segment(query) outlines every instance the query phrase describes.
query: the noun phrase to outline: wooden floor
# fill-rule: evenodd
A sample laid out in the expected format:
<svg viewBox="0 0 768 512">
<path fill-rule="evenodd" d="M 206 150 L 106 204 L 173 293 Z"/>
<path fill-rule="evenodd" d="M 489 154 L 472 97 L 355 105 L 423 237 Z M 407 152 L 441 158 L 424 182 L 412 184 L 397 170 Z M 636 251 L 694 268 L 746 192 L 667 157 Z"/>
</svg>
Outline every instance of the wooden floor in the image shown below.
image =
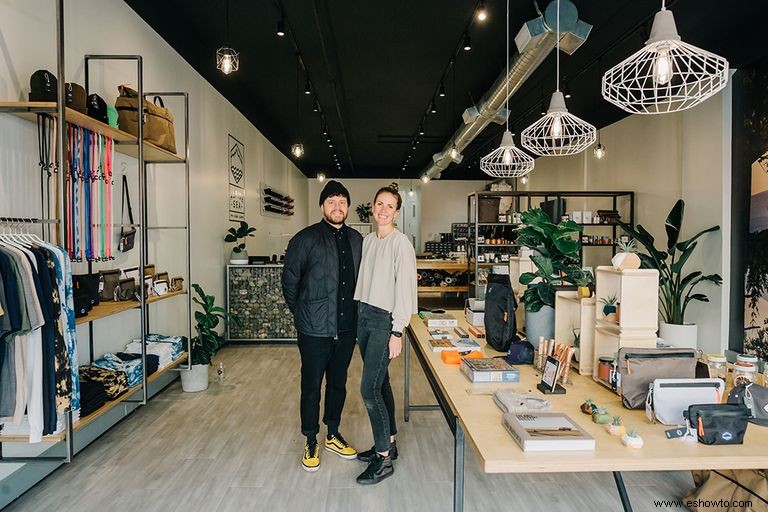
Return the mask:
<svg viewBox="0 0 768 512">
<path fill-rule="evenodd" d="M 299 360 L 296 346 L 277 346 L 241 346 L 224 348 L 217 357 L 226 364 L 226 381 L 222 384 L 213 382 L 205 393 L 183 394 L 178 381 L 78 455 L 70 465 L 62 467 L 7 508 L 8 512 L 51 510 L 84 512 L 93 511 L 187 512 L 196 511 L 409 511 L 448 511 L 452 510 L 453 438 L 440 412 L 414 412 L 409 423 L 402 423 L 402 356 L 391 365 L 399 420 L 398 448 L 401 454 L 393 477 L 376 486 L 364 487 L 354 481 L 365 465 L 321 451 L 321 470 L 308 474 L 299 467 L 304 441 L 299 425 Z M 465 511 L 470 512 L 529 511 L 616 511 L 621 509 L 611 473 L 512 475 L 485 475 L 479 470 L 471 447 L 467 446 Z M 624 477 L 635 512 L 658 510 L 652 500 L 681 498 L 693 484 L 689 472 L 626 473 Z M 359 392 L 361 365 L 357 351 L 350 368 L 347 403 L 340 432 L 359 450 L 372 446 L 370 427 Z M 412 401 L 425 404 L 435 402 L 419 367 L 414 369 Z"/>
</svg>

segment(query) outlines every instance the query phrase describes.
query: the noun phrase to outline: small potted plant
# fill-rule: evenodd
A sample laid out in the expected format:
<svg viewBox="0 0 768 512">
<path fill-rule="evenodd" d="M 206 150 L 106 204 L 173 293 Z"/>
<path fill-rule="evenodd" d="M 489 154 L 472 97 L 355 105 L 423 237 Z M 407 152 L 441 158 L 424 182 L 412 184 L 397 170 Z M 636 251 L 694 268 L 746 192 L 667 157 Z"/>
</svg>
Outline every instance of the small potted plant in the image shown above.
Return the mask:
<svg viewBox="0 0 768 512">
<path fill-rule="evenodd" d="M 246 250 L 246 245 L 245 238 L 255 236 L 251 233 L 256 232 L 256 228 L 249 227 L 248 223 L 241 220 L 238 228 L 230 227 L 225 238 L 225 242 L 236 243 L 232 250 L 230 257 L 230 264 L 234 264 L 243 265 L 248 264 L 248 254 Z M 244 241 L 240 242 L 241 238 Z"/>
<path fill-rule="evenodd" d="M 573 339 L 574 355 L 574 360 L 579 363 L 580 349 L 580 329 L 572 328 Z"/>
<path fill-rule="evenodd" d="M 367 203 L 361 204 L 356 208 L 356 212 L 359 218 L 361 223 L 370 223 L 370 217 L 372 214 L 372 210 L 371 203 L 369 202 Z"/>
<path fill-rule="evenodd" d="M 624 445 L 628 447 L 638 449 L 643 447 L 644 441 L 635 428 L 633 428 L 623 435 L 622 434 L 621 440 Z"/>
<path fill-rule="evenodd" d="M 594 402 L 591 398 L 587 398 L 584 403 L 581 404 L 580 408 L 581 412 L 585 414 L 590 415 L 593 413 L 596 408 L 596 406 Z"/>
<path fill-rule="evenodd" d="M 592 416 L 593 422 L 597 424 L 607 425 L 611 421 L 611 417 L 607 410 L 603 407 L 596 406 L 593 411 Z"/>
<path fill-rule="evenodd" d="M 617 296 L 614 294 L 607 297 L 600 298 L 600 303 L 604 305 L 603 308 L 603 313 L 605 320 L 613 322 L 617 322 L 617 303 Z"/>
<path fill-rule="evenodd" d="M 607 426 L 607 430 L 609 434 L 620 437 L 626 434 L 626 428 L 622 423 L 621 416 L 613 416 L 611 423 Z"/>
<path fill-rule="evenodd" d="M 191 370 L 181 372 L 182 388 L 185 392 L 195 392 L 202 391 L 208 388 L 209 378 L 209 370 L 212 364 L 212 358 L 225 342 L 224 337 L 215 330 L 223 320 L 225 324 L 229 321 L 240 322 L 236 316 L 226 312 L 223 308 L 215 305 L 215 297 L 211 295 L 206 295 L 198 283 L 193 283 L 192 287 L 198 296 L 191 299 L 203 309 L 195 312 L 195 330 L 197 334 L 191 341 Z"/>
<path fill-rule="evenodd" d="M 635 269 L 639 269 L 642 263 L 641 259 L 637 254 L 637 250 L 634 239 L 629 239 L 627 240 L 621 240 L 616 244 L 619 251 L 617 253 L 611 260 L 612 265 L 618 270 Z"/>
</svg>

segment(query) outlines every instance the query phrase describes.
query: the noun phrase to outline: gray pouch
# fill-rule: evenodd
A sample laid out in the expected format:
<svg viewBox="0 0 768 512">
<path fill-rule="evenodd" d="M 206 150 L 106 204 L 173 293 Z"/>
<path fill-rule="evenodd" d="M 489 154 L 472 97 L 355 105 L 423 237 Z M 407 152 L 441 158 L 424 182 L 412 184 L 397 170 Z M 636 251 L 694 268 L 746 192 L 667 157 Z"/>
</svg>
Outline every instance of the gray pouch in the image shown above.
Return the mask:
<svg viewBox="0 0 768 512">
<path fill-rule="evenodd" d="M 644 409 L 650 385 L 655 379 L 694 379 L 697 357 L 697 353 L 694 349 L 682 348 L 669 348 L 663 349 L 622 347 L 618 353 L 618 362 L 621 379 L 621 393 L 623 405 L 630 409 Z"/>
<path fill-rule="evenodd" d="M 746 385 L 741 385 L 733 388 L 728 398 L 728 403 L 745 404 L 751 412 L 751 417 L 748 421 L 761 426 L 768 426 L 768 388 L 753 383 Z"/>
</svg>

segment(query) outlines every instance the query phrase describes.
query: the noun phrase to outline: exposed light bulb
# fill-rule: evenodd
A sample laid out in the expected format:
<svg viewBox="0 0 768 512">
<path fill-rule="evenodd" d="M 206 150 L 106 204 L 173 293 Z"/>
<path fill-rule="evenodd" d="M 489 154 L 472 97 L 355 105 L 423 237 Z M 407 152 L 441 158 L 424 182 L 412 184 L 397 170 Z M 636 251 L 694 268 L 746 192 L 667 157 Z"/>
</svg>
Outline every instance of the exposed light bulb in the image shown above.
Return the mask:
<svg viewBox="0 0 768 512">
<path fill-rule="evenodd" d="M 524 177 L 520 178 L 521 184 L 525 185 L 526 184 L 527 184 L 529 180 L 528 176 L 522 176 Z"/>
<path fill-rule="evenodd" d="M 503 152 L 502 160 L 505 165 L 508 165 L 512 163 L 512 154 L 510 150 L 506 148 Z"/>
<path fill-rule="evenodd" d="M 310 95 L 311 93 L 311 85 L 309 79 L 307 79 L 305 83 L 305 89 L 304 91 L 305 95 Z"/>
<path fill-rule="evenodd" d="M 230 56 L 225 56 L 222 61 L 222 65 L 221 70 L 224 74 L 230 74 L 232 71 L 233 66 L 232 65 L 232 60 Z"/>
<path fill-rule="evenodd" d="M 558 138 L 562 136 L 563 130 L 561 118 L 560 116 L 555 116 L 550 130 L 550 135 L 554 138 Z"/>
<path fill-rule="evenodd" d="M 408 193 L 409 197 L 413 197 L 415 194 L 416 193 L 412 190 L 414 189 L 410 189 Z"/>
<path fill-rule="evenodd" d="M 457 148 L 454 144 L 450 151 L 450 156 L 452 159 L 456 159 L 458 158 L 460 153 L 459 152 Z"/>
<path fill-rule="evenodd" d="M 303 144 L 299 143 L 297 144 L 293 144 L 291 148 L 291 152 L 295 158 L 301 158 L 304 154 L 304 149 Z"/>
<path fill-rule="evenodd" d="M 419 135 L 423 135 L 425 134 L 424 130 L 423 125 L 420 125 L 419 130 Z"/>
<path fill-rule="evenodd" d="M 593 152 L 594 156 L 598 159 L 602 159 L 605 155 L 605 147 L 600 143 L 598 143 L 594 149 Z"/>
<path fill-rule="evenodd" d="M 285 24 L 283 19 L 279 19 L 277 25 L 277 33 L 276 31 L 277 36 L 281 37 L 285 36 Z"/>
<path fill-rule="evenodd" d="M 325 181 L 326 177 L 324 173 L 317 173 L 316 177 L 319 182 L 321 183 Z"/>
<path fill-rule="evenodd" d="M 423 175 L 421 178 L 422 182 L 426 184 L 427 183 L 431 180 L 430 179 L 428 175 Z"/>
<path fill-rule="evenodd" d="M 469 34 L 465 34 L 463 41 L 463 50 L 466 51 L 470 51 L 471 49 L 471 40 Z"/>
<path fill-rule="evenodd" d="M 658 54 L 654 62 L 653 79 L 656 84 L 663 85 L 667 84 L 671 80 L 673 73 L 672 59 L 667 48 L 659 49 Z"/>
<path fill-rule="evenodd" d="M 239 69 L 239 53 L 230 47 L 222 47 L 217 50 L 216 56 L 217 68 L 226 75 L 236 71 Z"/>
<path fill-rule="evenodd" d="M 484 1 L 483 3 L 482 1 L 478 9 L 476 17 L 477 17 L 478 21 L 485 21 L 488 17 L 488 13 L 484 5 Z"/>
</svg>

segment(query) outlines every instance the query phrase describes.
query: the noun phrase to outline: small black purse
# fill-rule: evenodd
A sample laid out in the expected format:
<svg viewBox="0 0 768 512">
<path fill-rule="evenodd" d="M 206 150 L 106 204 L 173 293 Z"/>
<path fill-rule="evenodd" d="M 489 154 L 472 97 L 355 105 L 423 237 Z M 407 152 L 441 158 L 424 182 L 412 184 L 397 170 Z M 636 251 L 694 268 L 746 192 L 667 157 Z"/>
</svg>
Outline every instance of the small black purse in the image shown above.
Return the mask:
<svg viewBox="0 0 768 512">
<path fill-rule="evenodd" d="M 685 414 L 691 427 L 696 430 L 698 441 L 706 445 L 735 444 L 743 444 L 743 440 L 751 414 L 747 406 L 743 404 L 691 404 Z"/>
<path fill-rule="evenodd" d="M 131 226 L 126 229 L 125 226 L 121 225 L 120 238 L 118 245 L 118 250 L 122 252 L 127 252 L 133 248 L 135 243 L 136 230 L 135 227 Z M 121 223 L 124 223 L 124 213 L 126 204 L 127 202 L 129 221 L 131 225 L 134 223 L 130 201 L 127 179 L 124 174 L 122 177 L 122 198 Z"/>
</svg>

